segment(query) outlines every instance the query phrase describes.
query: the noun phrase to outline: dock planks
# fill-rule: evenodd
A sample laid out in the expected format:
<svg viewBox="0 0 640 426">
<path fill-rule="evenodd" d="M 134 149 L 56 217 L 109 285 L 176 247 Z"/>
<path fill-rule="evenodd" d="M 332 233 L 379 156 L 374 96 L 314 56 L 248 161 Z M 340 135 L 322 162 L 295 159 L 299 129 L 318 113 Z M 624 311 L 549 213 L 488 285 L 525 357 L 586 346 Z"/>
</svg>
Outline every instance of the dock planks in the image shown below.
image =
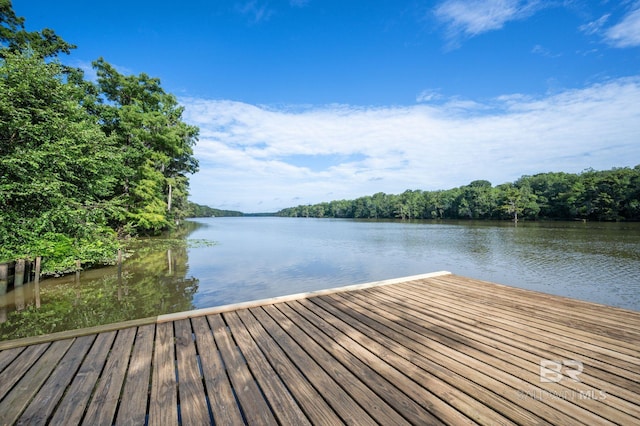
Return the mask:
<svg viewBox="0 0 640 426">
<path fill-rule="evenodd" d="M 505 286 L 444 273 L 437 273 L 164 316 L 122 324 L 0 343 L 0 425 L 25 424 L 149 425 L 256 424 L 506 424 L 640 424 L 640 313 Z"/>
</svg>

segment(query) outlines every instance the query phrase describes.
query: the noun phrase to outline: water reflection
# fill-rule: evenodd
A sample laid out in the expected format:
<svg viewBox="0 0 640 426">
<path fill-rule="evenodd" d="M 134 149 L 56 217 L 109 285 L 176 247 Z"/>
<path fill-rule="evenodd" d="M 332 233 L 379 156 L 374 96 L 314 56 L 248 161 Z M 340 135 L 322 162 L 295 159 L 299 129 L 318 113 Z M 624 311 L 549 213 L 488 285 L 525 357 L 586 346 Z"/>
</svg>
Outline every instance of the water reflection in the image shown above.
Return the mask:
<svg viewBox="0 0 640 426">
<path fill-rule="evenodd" d="M 203 249 L 190 249 L 191 270 L 201 281 L 201 289 L 194 298 L 197 308 L 317 289 L 443 270 L 500 283 L 632 309 L 640 310 L 640 224 L 558 223 L 542 223 L 520 222 L 517 227 L 508 222 L 405 222 L 272 218 L 204 219 L 207 226 L 193 233 L 193 237 L 214 238 L 219 242 L 214 253 Z"/>
<path fill-rule="evenodd" d="M 193 309 L 192 298 L 198 292 L 199 280 L 188 274 L 188 251 L 185 241 L 186 235 L 194 230 L 194 226 L 180 234 L 138 242 L 132 249 L 137 250 L 135 254 L 120 265 L 80 272 L 63 277 L 25 284 L 5 294 L 0 296 L 0 339 L 5 340 L 154 316 L 166 313 Z"/>
<path fill-rule="evenodd" d="M 0 340 L 207 307 L 443 270 L 484 280 L 640 311 L 640 224 L 558 223 L 505 222 L 406 222 L 273 218 L 213 218 L 193 221 L 190 228 L 181 234 L 141 242 L 135 255 L 118 267 L 84 271 L 79 275 L 41 281 L 38 291 L 32 283 L 0 297 Z M 215 241 L 216 245 L 184 243 L 188 241 Z"/>
</svg>

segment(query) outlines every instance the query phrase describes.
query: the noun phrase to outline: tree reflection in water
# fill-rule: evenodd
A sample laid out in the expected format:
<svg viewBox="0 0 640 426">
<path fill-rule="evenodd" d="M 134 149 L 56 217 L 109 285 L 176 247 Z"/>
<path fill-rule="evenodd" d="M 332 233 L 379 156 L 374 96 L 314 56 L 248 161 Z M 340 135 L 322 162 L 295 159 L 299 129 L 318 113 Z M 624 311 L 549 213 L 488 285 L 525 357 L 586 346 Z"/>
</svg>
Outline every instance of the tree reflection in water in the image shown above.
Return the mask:
<svg viewBox="0 0 640 426">
<path fill-rule="evenodd" d="M 187 237 L 199 224 L 187 221 L 187 226 L 169 235 L 140 239 L 132 243 L 127 251 L 133 254 L 119 265 L 84 271 L 64 277 L 41 280 L 38 284 L 28 283 L 0 296 L 0 340 L 7 340 L 154 316 L 193 309 L 192 299 L 198 289 L 199 279 L 189 276 Z"/>
</svg>

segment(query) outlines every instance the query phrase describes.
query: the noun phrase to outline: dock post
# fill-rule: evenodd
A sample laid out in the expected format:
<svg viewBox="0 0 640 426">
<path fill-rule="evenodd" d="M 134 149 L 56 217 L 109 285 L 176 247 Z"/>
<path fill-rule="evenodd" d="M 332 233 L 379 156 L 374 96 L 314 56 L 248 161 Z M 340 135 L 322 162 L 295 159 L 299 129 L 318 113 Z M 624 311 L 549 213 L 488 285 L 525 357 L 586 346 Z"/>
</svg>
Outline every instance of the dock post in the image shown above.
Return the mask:
<svg viewBox="0 0 640 426">
<path fill-rule="evenodd" d="M 81 262 L 80 260 L 76 260 L 75 277 L 76 284 L 79 284 L 80 280 Z"/>
<path fill-rule="evenodd" d="M 20 259 L 16 261 L 15 269 L 14 284 L 14 289 L 20 287 L 24 284 L 25 261 L 24 259 Z"/>
<path fill-rule="evenodd" d="M 16 286 L 13 291 L 14 295 L 14 299 L 15 307 L 16 311 L 21 311 L 25 309 L 25 287 L 22 285 L 18 286 Z"/>
<path fill-rule="evenodd" d="M 8 289 L 8 273 L 9 267 L 8 263 L 3 263 L 1 264 L 0 265 L 0 295 L 6 294 L 6 293 Z"/>
<path fill-rule="evenodd" d="M 24 283 L 30 283 L 32 280 L 32 275 L 34 267 L 34 261 L 29 261 L 25 260 L 24 281 Z"/>
<path fill-rule="evenodd" d="M 75 284 L 75 285 L 76 289 L 76 299 L 74 302 L 74 306 L 80 303 L 81 298 L 80 279 L 81 260 L 76 260 Z"/>
<path fill-rule="evenodd" d="M 40 278 L 41 266 L 41 258 L 39 255 L 35 260 L 35 265 L 34 288 L 34 292 L 35 298 L 36 308 L 41 308 L 40 291 L 39 282 Z"/>
<path fill-rule="evenodd" d="M 118 285 L 117 296 L 117 300 L 120 301 L 122 300 L 122 289 L 123 285 L 122 278 L 122 253 L 121 249 L 118 249 L 117 254 L 117 281 Z"/>
</svg>

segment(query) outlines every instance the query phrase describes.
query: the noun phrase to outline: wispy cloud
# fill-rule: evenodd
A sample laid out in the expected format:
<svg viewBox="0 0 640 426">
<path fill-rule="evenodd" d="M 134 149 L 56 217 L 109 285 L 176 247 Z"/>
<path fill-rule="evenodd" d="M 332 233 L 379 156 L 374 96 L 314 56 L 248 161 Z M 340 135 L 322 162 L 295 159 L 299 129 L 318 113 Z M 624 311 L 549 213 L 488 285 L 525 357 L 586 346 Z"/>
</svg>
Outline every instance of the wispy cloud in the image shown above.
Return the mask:
<svg viewBox="0 0 640 426">
<path fill-rule="evenodd" d="M 599 18 L 593 21 L 587 23 L 579 27 L 579 30 L 588 35 L 595 35 L 600 37 L 611 46 L 617 48 L 627 48 L 640 46 L 640 1 L 635 1 L 618 22 L 615 24 L 611 13 L 604 14 Z"/>
<path fill-rule="evenodd" d="M 605 26 L 611 15 L 609 14 L 605 14 L 596 20 L 592 21 L 580 26 L 579 30 L 588 35 L 599 34 Z"/>
<path fill-rule="evenodd" d="M 331 105 L 314 108 L 273 108 L 230 101 L 195 99 L 180 99 L 186 107 L 185 120 L 201 127 L 201 139 L 195 151 L 203 170 L 192 178 L 192 192 L 195 201 L 217 206 L 252 211 L 277 210 L 286 206 L 362 196 L 380 191 L 396 193 L 409 189 L 443 189 L 465 184 L 476 179 L 487 179 L 496 184 L 514 180 L 522 175 L 547 171 L 577 172 L 589 167 L 604 169 L 616 166 L 629 166 L 640 157 L 640 145 L 636 142 L 640 129 L 640 77 L 611 81 L 577 90 L 570 90 L 538 99 L 516 94 L 503 96 L 486 104 L 459 99 L 404 107 L 361 107 L 346 105 Z"/>
<path fill-rule="evenodd" d="M 416 98 L 416 102 L 429 102 L 436 101 L 442 98 L 442 97 L 438 90 L 423 90 Z"/>
<path fill-rule="evenodd" d="M 310 0 L 290 0 L 289 3 L 291 6 L 296 7 L 302 7 L 307 6 L 310 2 Z"/>
<path fill-rule="evenodd" d="M 92 62 L 76 59 L 74 59 L 68 64 L 74 67 L 78 68 L 83 71 L 86 79 L 93 82 L 97 82 L 98 78 L 97 71 L 93 67 Z M 118 72 L 124 75 L 128 75 L 135 74 L 134 71 L 127 67 L 115 64 L 111 64 Z"/>
<path fill-rule="evenodd" d="M 236 5 L 236 9 L 242 14 L 248 17 L 251 24 L 256 24 L 264 21 L 268 21 L 274 13 L 270 7 L 268 1 L 251 0 Z"/>
<path fill-rule="evenodd" d="M 474 37 L 486 32 L 501 29 L 507 22 L 526 18 L 530 16 L 542 7 L 542 3 L 538 0 L 444 0 L 434 10 L 434 14 L 438 20 L 446 25 L 447 31 L 447 36 L 450 41 L 450 47 L 456 47 L 462 39 Z"/>
<path fill-rule="evenodd" d="M 86 79 L 93 82 L 97 82 L 98 77 L 96 71 L 93 67 L 91 63 L 87 61 L 77 60 L 73 60 L 71 65 L 78 68 L 82 70 Z"/>
<path fill-rule="evenodd" d="M 554 53 L 549 49 L 541 45 L 535 45 L 532 49 L 532 53 L 538 54 L 539 55 L 550 58 L 556 58 L 562 56 L 562 55 L 558 53 Z"/>
<path fill-rule="evenodd" d="M 607 29 L 604 34 L 606 40 L 614 46 L 620 48 L 624 48 L 640 46 L 640 3 L 636 3 L 635 9 L 626 14 L 620 22 Z"/>
</svg>

